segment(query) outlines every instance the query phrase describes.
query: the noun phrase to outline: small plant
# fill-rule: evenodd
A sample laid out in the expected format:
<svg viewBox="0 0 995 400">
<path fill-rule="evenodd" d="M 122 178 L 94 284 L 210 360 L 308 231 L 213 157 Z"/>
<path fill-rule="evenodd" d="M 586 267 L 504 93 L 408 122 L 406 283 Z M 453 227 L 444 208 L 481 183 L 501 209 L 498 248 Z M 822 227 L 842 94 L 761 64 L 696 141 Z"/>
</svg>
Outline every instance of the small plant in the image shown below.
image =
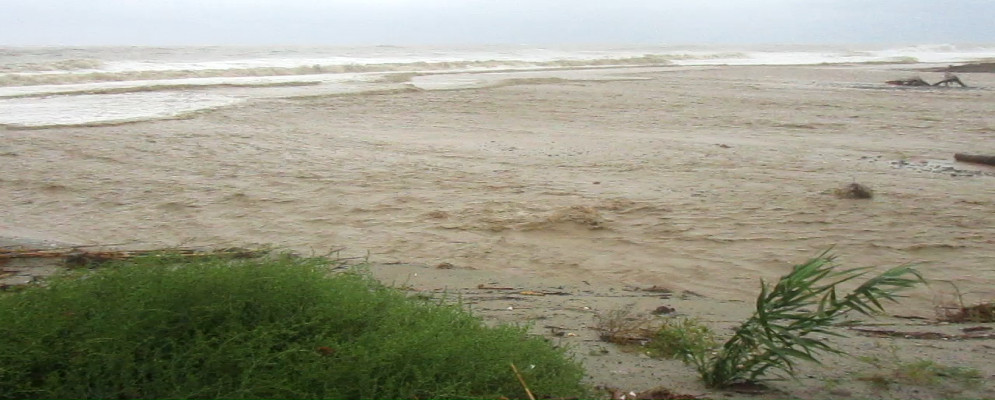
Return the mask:
<svg viewBox="0 0 995 400">
<path fill-rule="evenodd" d="M 646 345 L 648 352 L 651 356 L 672 358 L 683 357 L 690 353 L 704 354 L 710 352 L 718 346 L 713 333 L 708 327 L 691 318 L 670 318 L 665 320 L 652 338 L 651 342 Z"/>
<path fill-rule="evenodd" d="M 817 361 L 815 356 L 818 352 L 843 353 L 820 340 L 808 336 L 812 334 L 842 336 L 828 329 L 843 316 L 852 311 L 867 315 L 883 310 L 882 300 L 896 301 L 897 292 L 924 282 L 920 274 L 909 266 L 898 266 L 871 278 L 843 297 L 837 295 L 837 286 L 864 276 L 869 272 L 868 268 L 857 268 L 834 271 L 834 258 L 827 251 L 795 268 L 772 287 L 762 281 L 754 315 L 740 325 L 715 355 L 702 351 L 687 351 L 685 356 L 696 368 L 708 387 L 726 387 L 737 384 L 752 383 L 773 370 L 780 370 L 793 376 L 796 360 Z"/>
<path fill-rule="evenodd" d="M 981 373 L 977 369 L 965 367 L 955 367 L 943 365 L 927 359 L 919 359 L 912 362 L 900 364 L 895 369 L 897 377 L 901 378 L 901 382 L 923 385 L 939 384 L 944 378 L 966 381 L 975 381 L 981 379 Z"/>
</svg>

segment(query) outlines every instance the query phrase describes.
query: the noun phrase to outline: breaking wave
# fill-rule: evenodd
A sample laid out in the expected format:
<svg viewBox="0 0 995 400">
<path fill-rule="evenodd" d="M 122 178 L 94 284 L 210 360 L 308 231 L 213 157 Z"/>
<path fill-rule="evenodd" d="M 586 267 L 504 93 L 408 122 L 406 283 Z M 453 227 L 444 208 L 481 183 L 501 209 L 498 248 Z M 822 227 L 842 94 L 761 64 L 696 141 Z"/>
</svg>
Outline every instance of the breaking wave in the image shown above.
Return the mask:
<svg viewBox="0 0 995 400">
<path fill-rule="evenodd" d="M 560 48 L 500 46 L 460 48 L 429 48 L 382 46 L 359 48 L 276 49 L 267 47 L 246 49 L 221 47 L 215 48 L 137 49 L 126 48 L 12 50 L 0 51 L 0 87 L 200 78 L 268 77 L 357 73 L 400 73 L 473 72 L 512 69 L 596 68 L 608 67 L 679 65 L 792 65 L 848 63 L 914 63 L 952 62 L 994 57 L 995 48 L 990 46 L 920 45 L 888 48 L 859 48 L 840 46 L 759 46 L 727 47 L 705 46 L 671 46 Z"/>
<path fill-rule="evenodd" d="M 0 65 L 0 72 L 8 73 L 42 72 L 63 71 L 95 70 L 104 67 L 104 62 L 94 59 L 68 59 L 48 62 L 32 63 L 20 63 L 16 64 Z"/>
<path fill-rule="evenodd" d="M 632 57 L 588 59 L 565 59 L 549 61 L 495 60 L 473 61 L 452 61 L 430 62 L 422 61 L 401 63 L 305 65 L 293 67 L 264 67 L 242 68 L 117 71 L 87 71 L 63 70 L 64 73 L 8 73 L 0 76 L 0 86 L 24 86 L 123 81 L 200 78 L 284 76 L 352 73 L 393 72 L 426 72 L 529 68 L 560 68 L 670 65 L 674 59 L 687 59 L 695 56 L 648 55 Z"/>
</svg>

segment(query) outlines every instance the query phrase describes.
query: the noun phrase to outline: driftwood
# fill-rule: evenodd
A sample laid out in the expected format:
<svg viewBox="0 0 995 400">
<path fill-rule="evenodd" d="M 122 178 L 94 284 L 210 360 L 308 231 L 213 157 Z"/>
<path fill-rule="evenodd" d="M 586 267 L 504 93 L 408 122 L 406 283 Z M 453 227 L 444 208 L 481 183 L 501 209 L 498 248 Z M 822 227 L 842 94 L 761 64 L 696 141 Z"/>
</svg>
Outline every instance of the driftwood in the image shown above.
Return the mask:
<svg viewBox="0 0 995 400">
<path fill-rule="evenodd" d="M 956 153 L 954 156 L 955 160 L 958 161 L 972 163 L 983 164 L 995 166 L 995 156 L 965 154 L 961 153 Z"/>
<path fill-rule="evenodd" d="M 932 86 L 932 85 L 920 78 L 916 77 L 917 78 L 912 78 L 908 79 L 887 81 L 886 83 L 888 84 L 900 86 Z"/>
<path fill-rule="evenodd" d="M 944 79 L 934 84 L 929 83 L 919 77 L 897 80 L 886 81 L 885 83 L 892 85 L 900 86 L 923 87 L 948 86 L 955 83 L 960 85 L 962 87 L 968 87 L 957 76 L 951 75 L 946 75 Z"/>
<path fill-rule="evenodd" d="M 958 77 L 954 76 L 949 76 L 945 78 L 945 79 L 934 84 L 931 86 L 938 86 L 942 85 L 944 86 L 948 86 L 953 83 L 957 83 L 958 84 L 962 87 L 967 87 L 967 85 L 962 82 Z"/>
</svg>

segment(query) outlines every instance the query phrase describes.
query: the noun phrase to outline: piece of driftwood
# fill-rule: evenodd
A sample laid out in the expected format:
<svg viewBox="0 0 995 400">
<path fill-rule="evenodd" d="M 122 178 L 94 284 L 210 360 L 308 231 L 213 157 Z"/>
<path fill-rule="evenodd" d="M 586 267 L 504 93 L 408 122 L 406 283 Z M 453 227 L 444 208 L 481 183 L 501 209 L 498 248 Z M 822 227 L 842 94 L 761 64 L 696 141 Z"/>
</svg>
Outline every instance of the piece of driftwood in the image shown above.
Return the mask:
<svg viewBox="0 0 995 400">
<path fill-rule="evenodd" d="M 962 87 L 967 87 L 967 85 L 962 82 L 958 77 L 954 76 L 949 76 L 944 79 L 932 85 L 933 86 L 949 86 L 953 83 L 957 83 L 958 84 Z"/>
<path fill-rule="evenodd" d="M 900 86 L 932 86 L 932 85 L 920 78 L 916 77 L 907 79 L 886 81 L 887 84 L 895 85 Z"/>
<path fill-rule="evenodd" d="M 896 80 L 885 81 L 885 83 L 892 85 L 900 86 L 923 87 L 948 86 L 955 83 L 963 87 L 967 87 L 967 85 L 960 80 L 957 76 L 951 74 L 947 74 L 944 79 L 934 84 L 931 84 L 918 77 Z"/>
<path fill-rule="evenodd" d="M 956 161 L 982 164 L 991 165 L 995 166 L 995 156 L 981 155 L 975 155 L 959 153 L 955 153 L 954 157 Z"/>
</svg>

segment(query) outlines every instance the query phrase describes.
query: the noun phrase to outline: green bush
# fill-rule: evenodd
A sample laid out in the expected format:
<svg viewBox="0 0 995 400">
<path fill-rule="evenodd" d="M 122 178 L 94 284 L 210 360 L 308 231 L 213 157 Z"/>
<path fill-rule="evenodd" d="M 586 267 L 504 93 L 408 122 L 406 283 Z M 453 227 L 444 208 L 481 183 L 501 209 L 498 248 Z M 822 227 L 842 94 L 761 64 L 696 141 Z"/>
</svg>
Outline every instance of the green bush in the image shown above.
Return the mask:
<svg viewBox="0 0 995 400">
<path fill-rule="evenodd" d="M 517 365 L 530 389 L 539 396 L 563 397 L 584 395 L 581 366 L 540 338 L 528 337 L 522 328 L 506 326 L 490 328 L 456 306 L 411 299 L 358 273 L 328 274 L 328 260 L 275 256 L 260 260 L 239 260 L 221 257 L 193 261 L 165 254 L 106 266 L 101 269 L 54 280 L 46 286 L 0 296 L 0 398 L 464 398 L 527 397 L 509 364 Z"/>
</svg>

